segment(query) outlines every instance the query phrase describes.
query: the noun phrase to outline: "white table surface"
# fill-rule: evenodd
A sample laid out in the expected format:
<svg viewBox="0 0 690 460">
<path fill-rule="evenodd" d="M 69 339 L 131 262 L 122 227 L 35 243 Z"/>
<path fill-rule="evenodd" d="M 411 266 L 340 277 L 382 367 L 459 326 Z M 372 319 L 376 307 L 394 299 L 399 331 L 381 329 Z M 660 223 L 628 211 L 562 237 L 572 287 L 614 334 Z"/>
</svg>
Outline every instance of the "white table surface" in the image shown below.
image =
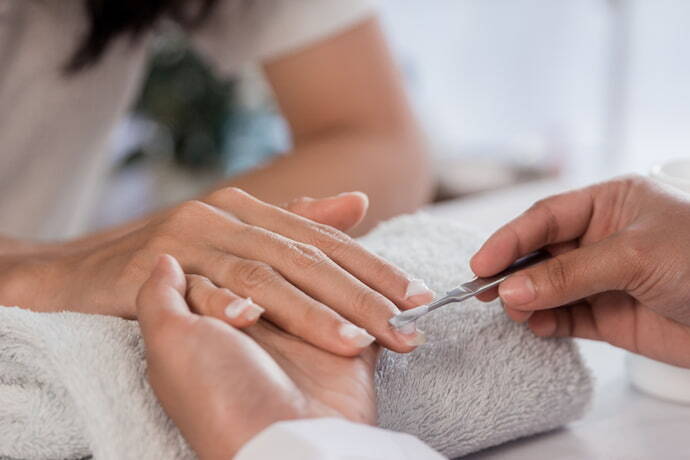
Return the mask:
<svg viewBox="0 0 690 460">
<path fill-rule="evenodd" d="M 584 340 L 578 340 L 584 359 L 595 377 L 595 393 L 592 406 L 584 418 L 556 431 L 508 443 L 465 457 L 470 460 L 509 459 L 519 460 L 548 459 L 643 460 L 690 459 L 690 407 L 659 400 L 638 392 L 630 384 L 625 371 L 625 352 L 606 344 Z M 473 198 L 440 204 L 429 208 L 429 213 L 465 222 L 487 234 L 528 207 L 538 199 L 569 188 L 571 184 L 564 181 L 549 181 L 530 184 L 503 191 L 494 192 Z"/>
</svg>

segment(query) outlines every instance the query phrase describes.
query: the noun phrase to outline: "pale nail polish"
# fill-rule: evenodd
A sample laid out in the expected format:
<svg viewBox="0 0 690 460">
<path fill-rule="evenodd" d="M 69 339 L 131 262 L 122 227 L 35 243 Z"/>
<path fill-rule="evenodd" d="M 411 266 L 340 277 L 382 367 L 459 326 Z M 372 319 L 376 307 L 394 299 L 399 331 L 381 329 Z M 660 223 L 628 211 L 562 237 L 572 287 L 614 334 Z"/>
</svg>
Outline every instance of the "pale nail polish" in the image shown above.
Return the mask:
<svg viewBox="0 0 690 460">
<path fill-rule="evenodd" d="M 402 334 L 404 334 L 408 335 L 413 334 L 417 331 L 416 324 L 413 322 L 406 324 L 398 329 Z"/>
<path fill-rule="evenodd" d="M 428 342 L 427 341 L 427 337 L 425 333 L 421 330 L 417 329 L 416 334 L 410 337 L 410 338 L 407 342 L 408 345 L 413 346 L 419 346 L 423 345 Z"/>
<path fill-rule="evenodd" d="M 433 297 L 434 293 L 426 284 L 422 279 L 416 278 L 411 278 L 408 283 L 405 294 L 405 298 L 408 299 L 411 297 L 418 295 L 430 294 Z"/>
<path fill-rule="evenodd" d="M 340 327 L 339 332 L 342 337 L 356 346 L 362 348 L 369 346 L 376 339 L 367 332 L 367 331 L 351 324 L 344 324 Z"/>
<path fill-rule="evenodd" d="M 232 302 L 225 308 L 224 312 L 227 317 L 233 319 L 238 317 L 244 313 L 245 311 L 253 305 L 252 298 L 247 298 L 245 299 L 239 299 Z"/>
<path fill-rule="evenodd" d="M 247 321 L 254 321 L 260 317 L 265 311 L 265 309 L 253 303 L 246 309 L 246 310 L 243 316 Z"/>
<path fill-rule="evenodd" d="M 403 326 L 397 330 L 398 336 L 409 346 L 419 346 L 425 344 L 427 340 L 425 333 L 417 328 L 415 322 L 409 323 Z"/>
</svg>

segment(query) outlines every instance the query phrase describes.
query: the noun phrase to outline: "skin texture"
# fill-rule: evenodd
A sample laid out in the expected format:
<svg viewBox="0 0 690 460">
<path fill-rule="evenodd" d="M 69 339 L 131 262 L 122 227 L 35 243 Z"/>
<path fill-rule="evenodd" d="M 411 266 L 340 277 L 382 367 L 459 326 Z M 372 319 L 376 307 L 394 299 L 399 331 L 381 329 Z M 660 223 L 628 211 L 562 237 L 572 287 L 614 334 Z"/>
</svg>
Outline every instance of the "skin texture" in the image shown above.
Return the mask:
<svg viewBox="0 0 690 460">
<path fill-rule="evenodd" d="M 641 177 L 633 176 L 610 181 L 542 200 L 492 235 L 471 260 L 471 267 L 478 276 L 487 276 L 502 270 L 518 257 L 538 248 L 546 247 L 556 256 L 552 259 L 514 275 L 500 285 L 498 291 L 508 315 L 516 321 L 527 321 L 530 328 L 539 336 L 570 336 L 605 341 L 627 350 L 682 367 L 690 367 L 690 238 L 690 202 L 686 196 Z M 489 301 L 495 292 L 482 298 Z"/>
<path fill-rule="evenodd" d="M 386 261 L 370 253 L 342 231 L 309 218 L 326 221 L 346 229 L 362 220 L 369 200 L 359 192 L 321 200 L 300 199 L 288 205 L 294 212 L 262 202 L 238 189 L 230 188 L 215 192 L 202 200 L 189 201 L 147 223 L 135 231 L 104 242 L 88 241 L 67 251 L 60 250 L 38 263 L 32 257 L 18 257 L 14 272 L 21 272 L 20 280 L 29 280 L 22 288 L 3 292 L 0 304 L 19 305 L 41 311 L 51 311 L 65 305 L 77 311 L 135 317 L 135 297 L 160 254 L 172 254 L 192 277 L 189 281 L 193 289 L 191 299 L 195 311 L 244 327 L 254 322 L 242 317 L 232 319 L 225 316 L 224 308 L 235 299 L 251 298 L 265 310 L 264 317 L 284 330 L 330 352 L 349 357 L 362 352 L 362 344 L 338 334 L 344 324 L 354 324 L 366 330 L 383 345 L 399 352 L 410 352 L 418 343 L 418 333 L 402 334 L 389 326 L 387 320 L 400 311 L 429 301 L 433 294 L 429 293 L 406 298 L 407 275 Z"/>
<path fill-rule="evenodd" d="M 138 316 L 146 346 L 149 382 L 162 405 L 192 447 L 203 460 L 232 458 L 241 446 L 262 430 L 277 421 L 302 418 L 341 417 L 357 422 L 372 424 L 376 420 L 374 378 L 377 348 L 371 345 L 359 356 L 351 358 L 335 356 L 281 331 L 263 320 L 243 332 L 214 318 L 194 315 L 184 299 L 188 291 L 182 269 L 171 256 L 162 256 L 138 296 Z"/>
<path fill-rule="evenodd" d="M 0 305 L 16 305 L 41 311 L 72 310 L 134 318 L 135 295 L 160 253 L 170 253 L 178 259 L 187 273 L 201 277 L 188 280 L 196 287 L 192 308 L 220 318 L 223 301 L 249 297 L 266 310 L 265 316 L 281 328 L 340 355 L 358 352 L 333 332 L 346 320 L 365 328 L 383 344 L 400 352 L 412 350 L 415 338 L 396 334 L 385 321 L 399 310 L 430 301 L 431 294 L 405 299 L 406 276 L 355 246 L 347 236 L 329 227 L 361 234 L 382 219 L 413 210 L 430 198 L 430 174 L 424 144 L 407 102 L 398 73 L 387 48 L 377 20 L 371 18 L 314 45 L 264 63 L 265 73 L 291 130 L 294 148 L 269 165 L 235 178 L 208 195 L 141 219 L 69 242 L 43 243 L 0 237 Z M 317 216 L 325 226 L 318 227 L 268 210 L 267 204 L 283 203 L 303 196 L 324 197 L 355 189 L 371 195 L 371 212 L 364 212 L 368 204 L 350 203 L 350 210 L 330 211 Z M 263 200 L 249 203 L 248 195 L 226 185 L 236 186 Z M 251 323 L 238 318 L 233 324 L 241 328 Z M 346 221 L 355 212 L 359 226 Z M 214 287 L 229 289 L 210 297 Z M 296 203 L 297 212 L 307 204 Z"/>
<path fill-rule="evenodd" d="M 349 190 L 361 190 L 371 198 L 371 209 L 354 234 L 366 232 L 378 222 L 392 216 L 413 211 L 430 199 L 432 190 L 431 171 L 425 143 L 409 105 L 400 76 L 377 20 L 371 19 L 306 49 L 264 64 L 265 74 L 274 92 L 281 111 L 289 125 L 294 145 L 292 150 L 266 167 L 232 179 L 228 185 L 237 186 L 270 203 L 280 203 L 302 196 L 325 197 Z"/>
</svg>

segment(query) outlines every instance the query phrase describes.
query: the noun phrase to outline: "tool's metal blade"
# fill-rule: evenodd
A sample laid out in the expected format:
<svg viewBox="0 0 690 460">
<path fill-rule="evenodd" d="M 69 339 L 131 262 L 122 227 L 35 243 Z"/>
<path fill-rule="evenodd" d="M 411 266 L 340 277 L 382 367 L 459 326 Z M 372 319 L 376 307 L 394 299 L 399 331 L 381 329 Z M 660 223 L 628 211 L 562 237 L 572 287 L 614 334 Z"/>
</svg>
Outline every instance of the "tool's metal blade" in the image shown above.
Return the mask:
<svg viewBox="0 0 690 460">
<path fill-rule="evenodd" d="M 491 289 L 497 286 L 512 274 L 518 271 L 543 261 L 550 257 L 550 254 L 545 251 L 536 251 L 518 260 L 505 270 L 493 277 L 481 278 L 475 278 L 446 293 L 446 295 L 426 305 L 424 305 L 402 312 L 389 320 L 389 324 L 398 329 L 416 321 L 422 316 L 448 304 L 461 302 Z"/>
</svg>

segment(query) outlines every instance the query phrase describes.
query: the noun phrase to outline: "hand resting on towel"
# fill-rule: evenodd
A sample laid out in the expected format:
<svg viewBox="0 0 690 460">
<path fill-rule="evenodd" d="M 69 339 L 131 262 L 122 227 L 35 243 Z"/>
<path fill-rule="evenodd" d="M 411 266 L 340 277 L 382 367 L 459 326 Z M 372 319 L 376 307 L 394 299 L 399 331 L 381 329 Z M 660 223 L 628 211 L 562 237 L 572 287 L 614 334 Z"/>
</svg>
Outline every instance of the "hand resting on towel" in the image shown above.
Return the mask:
<svg viewBox="0 0 690 460">
<path fill-rule="evenodd" d="M 633 352 L 681 367 L 690 366 L 690 200 L 682 194 L 641 177 L 634 176 L 610 181 L 542 200 L 492 235 L 470 261 L 472 268 L 479 276 L 488 276 L 501 270 L 518 257 L 538 248 L 547 247 L 556 255 L 553 259 L 514 275 L 501 284 L 498 291 L 509 316 L 516 321 L 528 321 L 529 327 L 539 336 L 572 336 L 605 341 Z M 493 295 L 486 295 L 483 300 L 490 300 Z"/>
<path fill-rule="evenodd" d="M 195 275 L 188 279 L 192 291 L 189 302 L 197 313 L 213 316 L 241 328 L 255 322 L 261 313 L 275 325 L 323 349 L 345 356 L 358 354 L 375 339 L 382 345 L 398 352 L 409 352 L 423 341 L 423 336 L 415 331 L 404 334 L 390 328 L 386 321 L 402 309 L 410 308 L 432 300 L 433 293 L 427 289 L 408 290 L 412 282 L 401 270 L 366 250 L 344 232 L 358 223 L 367 211 L 368 200 L 362 193 L 349 193 L 322 200 L 301 199 L 289 204 L 285 209 L 265 203 L 238 189 L 228 188 L 213 193 L 202 200 L 190 201 L 120 232 L 63 244 L 49 244 L 0 253 L 0 305 L 16 305 L 38 311 L 69 310 L 134 318 L 136 294 L 160 254 L 171 254 L 179 261 L 186 273 Z"/>
<path fill-rule="evenodd" d="M 343 417 L 353 421 L 370 424 L 376 420 L 376 401 L 374 389 L 374 372 L 378 347 L 370 346 L 360 355 L 353 358 L 335 356 L 281 331 L 263 319 L 242 332 L 214 318 L 198 316 L 191 312 L 185 299 L 188 290 L 182 269 L 172 256 L 162 256 L 138 297 L 138 316 L 147 351 L 149 381 L 157 397 L 192 447 L 202 459 L 229 459 L 252 437 L 276 421 L 320 417 Z"/>
</svg>

